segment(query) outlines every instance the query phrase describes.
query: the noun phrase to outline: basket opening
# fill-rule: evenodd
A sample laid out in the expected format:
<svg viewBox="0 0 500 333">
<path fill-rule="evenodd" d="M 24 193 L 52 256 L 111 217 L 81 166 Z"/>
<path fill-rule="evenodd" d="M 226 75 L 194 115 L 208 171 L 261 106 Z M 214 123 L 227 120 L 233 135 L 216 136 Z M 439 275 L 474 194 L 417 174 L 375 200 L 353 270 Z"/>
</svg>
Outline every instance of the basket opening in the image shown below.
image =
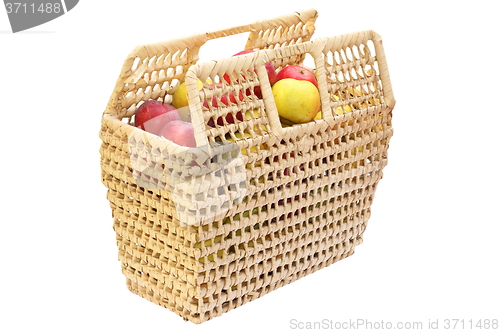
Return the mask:
<svg viewBox="0 0 500 333">
<path fill-rule="evenodd" d="M 199 62 L 210 61 L 210 60 L 226 58 L 230 57 L 238 52 L 243 51 L 249 36 L 248 32 L 241 33 L 229 36 L 225 36 L 224 38 L 213 39 L 208 41 L 200 48 L 199 55 Z"/>
<path fill-rule="evenodd" d="M 307 53 L 306 53 L 303 60 L 302 65 L 303 66 L 307 68 L 315 69 L 316 67 L 314 59 L 311 54 Z"/>
<path fill-rule="evenodd" d="M 318 69 L 317 62 L 322 55 L 313 55 L 312 53 L 305 51 L 307 52 L 295 53 L 274 59 L 277 74 L 280 75 L 280 72 L 290 65 L 297 65 L 303 67 L 311 72 L 315 76 L 317 83 L 321 82 L 315 69 Z M 322 119 L 322 112 L 310 112 L 314 114 L 312 120 L 302 119 L 287 119 L 285 115 L 280 113 L 277 97 L 274 93 L 274 85 L 273 88 L 273 93 L 280 122 L 281 128 L 285 132 L 296 130 L 291 127 L 303 127 L 307 126 L 311 123 Z M 291 76 L 294 79 L 296 74 L 289 72 L 285 78 Z M 324 99 L 322 97 L 318 88 L 318 97 L 320 101 Z M 320 102 L 319 107 L 319 111 L 322 111 L 323 107 L 322 103 Z M 282 108 L 286 108 L 283 105 Z M 281 100 L 283 102 L 282 97 Z"/>
</svg>

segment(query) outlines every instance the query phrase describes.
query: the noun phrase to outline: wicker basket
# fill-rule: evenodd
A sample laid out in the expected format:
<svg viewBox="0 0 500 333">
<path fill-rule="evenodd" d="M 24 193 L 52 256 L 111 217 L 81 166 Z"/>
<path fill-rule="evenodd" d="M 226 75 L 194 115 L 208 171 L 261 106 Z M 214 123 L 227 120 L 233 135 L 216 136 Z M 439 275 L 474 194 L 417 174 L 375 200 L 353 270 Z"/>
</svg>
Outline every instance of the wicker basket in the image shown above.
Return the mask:
<svg viewBox="0 0 500 333">
<path fill-rule="evenodd" d="M 102 119 L 101 150 L 102 181 L 108 189 L 122 270 L 131 291 L 195 323 L 201 323 L 353 254 L 354 248 L 362 242 L 375 190 L 387 161 L 388 142 L 392 134 L 391 117 L 394 101 L 380 36 L 370 30 L 335 37 L 312 40 L 317 13 L 312 9 L 306 11 L 229 29 L 138 47 L 127 58 Z M 277 70 L 289 64 L 303 64 L 304 59 L 312 59 L 319 85 L 322 118 L 300 125 L 286 126 L 280 121 L 264 64 L 272 60 Z M 186 84 L 189 103 L 188 112 L 195 129 L 197 148 L 184 147 L 134 127 L 133 119 L 137 107 L 150 98 L 170 103 L 173 93 L 184 80 Z M 242 56 L 197 63 L 200 48 L 208 40 L 241 33 L 250 33 L 245 49 L 258 50 Z M 241 91 L 246 92 L 244 100 L 215 107 L 202 101 Z M 231 84 L 209 85 L 207 79 L 218 83 L 226 72 L 231 76 Z M 262 96 L 256 96 L 254 87 L 260 87 Z M 229 113 L 235 122 L 224 121 Z M 197 79 L 205 84 L 198 91 Z"/>
</svg>

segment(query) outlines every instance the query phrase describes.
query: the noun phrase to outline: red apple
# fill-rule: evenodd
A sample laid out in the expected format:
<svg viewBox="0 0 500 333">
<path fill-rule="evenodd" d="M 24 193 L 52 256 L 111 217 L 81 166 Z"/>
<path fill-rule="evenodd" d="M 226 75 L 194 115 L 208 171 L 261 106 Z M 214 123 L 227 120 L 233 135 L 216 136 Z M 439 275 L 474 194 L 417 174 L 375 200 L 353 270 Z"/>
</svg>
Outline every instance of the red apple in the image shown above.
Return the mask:
<svg viewBox="0 0 500 333">
<path fill-rule="evenodd" d="M 304 67 L 297 65 L 290 65 L 286 66 L 278 72 L 276 78 L 276 82 L 283 79 L 288 78 L 299 80 L 305 80 L 310 82 L 314 84 L 318 88 L 317 80 L 314 74 L 309 70 Z"/>
<path fill-rule="evenodd" d="M 271 62 L 267 62 L 265 65 L 268 75 L 270 84 L 273 85 L 276 79 L 276 71 L 273 63 Z M 241 55 L 251 53 L 255 51 L 253 50 L 246 50 L 239 52 L 232 56 L 234 56 Z"/>
<path fill-rule="evenodd" d="M 235 122 L 233 114 L 229 113 L 228 113 L 225 118 L 226 119 L 226 123 L 230 124 L 234 124 Z M 240 120 L 238 121 L 243 121 L 242 111 L 238 111 L 236 115 L 236 119 Z M 224 125 L 223 117 L 219 117 L 218 119 L 217 117 L 217 125 L 222 126 Z M 213 118 L 210 118 L 208 122 L 208 125 L 211 127 L 215 127 L 215 124 Z"/>
<path fill-rule="evenodd" d="M 229 101 L 228 100 L 227 94 L 222 95 L 220 98 L 221 102 L 226 106 L 229 106 L 229 102 L 236 104 L 237 102 L 233 92 L 229 92 Z M 212 103 L 211 103 L 214 108 L 218 107 L 218 104 L 216 96 L 213 96 L 212 99 Z M 242 92 L 243 91 L 239 91 L 239 100 L 242 101 L 244 100 L 244 96 Z M 203 103 L 204 107 L 208 108 L 208 101 L 206 100 L 205 99 Z M 223 83 L 217 83 L 218 86 L 221 87 Z M 211 87 L 214 87 L 214 84 L 210 84 Z"/>
<path fill-rule="evenodd" d="M 191 123 L 180 120 L 173 120 L 168 123 L 164 126 L 162 128 L 159 135 L 179 145 L 193 148 L 196 147 L 196 142 L 194 134 L 194 130 Z"/>
<path fill-rule="evenodd" d="M 227 94 L 225 94 L 220 97 L 220 101 L 226 106 L 229 106 L 229 102 L 233 103 L 233 105 L 237 103 L 234 92 L 229 92 L 229 101 L 228 100 Z M 225 118 L 227 123 L 231 124 L 235 123 L 235 119 L 231 113 L 228 113 Z M 215 108 L 219 106 L 216 96 L 213 96 L 211 104 Z M 222 117 L 217 118 L 217 123 L 219 126 L 223 126 L 224 122 Z M 214 119 L 210 118 L 207 124 L 211 127 L 215 127 Z M 241 112 L 238 112 L 236 116 L 237 120 L 243 121 L 243 117 Z M 239 91 L 239 101 L 244 101 L 244 96 L 242 91 Z M 203 104 L 205 108 L 209 107 L 207 100 L 204 100 Z M 222 86 L 222 83 L 217 83 L 218 86 Z M 215 85 L 211 84 L 212 88 Z"/>
<path fill-rule="evenodd" d="M 233 114 L 230 113 L 226 115 L 226 120 L 227 122 L 232 124 L 236 122 L 235 121 L 233 115 Z M 238 121 L 243 121 L 243 116 L 241 111 L 238 111 L 236 115 L 236 119 L 240 120 Z"/>
<path fill-rule="evenodd" d="M 275 83 L 277 74 L 273 63 L 269 62 L 265 64 L 269 80 L 271 86 Z M 260 86 L 256 86 L 254 89 L 254 93 L 258 98 L 262 98 L 262 94 Z M 254 52 L 254 50 L 245 50 L 237 53 L 232 56 L 235 56 L 242 55 Z M 229 75 L 225 74 L 224 75 L 224 80 L 229 83 L 231 82 Z M 249 93 L 251 92 L 247 91 L 247 95 L 251 94 Z"/>
<path fill-rule="evenodd" d="M 228 99 L 226 94 L 221 96 L 221 102 L 226 106 L 230 105 L 229 104 Z M 238 103 L 237 102 L 233 92 L 230 92 L 229 95 L 229 101 L 234 104 Z M 244 96 L 242 92 L 243 91 L 239 91 L 239 100 L 241 103 L 244 99 Z M 213 99 L 213 103 L 217 104 L 216 99 Z M 216 108 L 216 105 L 215 106 Z"/>
<path fill-rule="evenodd" d="M 233 56 L 242 55 L 254 52 L 254 50 L 244 50 L 242 51 L 241 51 L 233 55 Z"/>
<path fill-rule="evenodd" d="M 171 105 L 167 103 L 163 103 L 156 100 L 148 100 L 141 105 L 138 109 L 135 115 L 135 126 L 140 128 L 150 133 L 158 135 L 162 127 L 169 122 L 175 120 L 180 120 L 181 118 L 176 108 Z"/>
</svg>

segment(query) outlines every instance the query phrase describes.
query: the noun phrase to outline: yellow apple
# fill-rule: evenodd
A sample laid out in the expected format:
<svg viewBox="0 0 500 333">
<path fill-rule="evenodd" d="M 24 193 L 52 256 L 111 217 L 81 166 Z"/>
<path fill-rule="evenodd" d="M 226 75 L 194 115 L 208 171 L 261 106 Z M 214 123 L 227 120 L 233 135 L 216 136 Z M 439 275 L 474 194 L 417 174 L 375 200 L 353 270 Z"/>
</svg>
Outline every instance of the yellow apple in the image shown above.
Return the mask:
<svg viewBox="0 0 500 333">
<path fill-rule="evenodd" d="M 179 86 L 174 92 L 172 98 L 172 104 L 175 108 L 180 109 L 180 108 L 188 106 L 187 94 L 186 83 L 182 82 Z M 203 84 L 201 80 L 197 79 L 198 90 L 200 90 L 203 88 Z"/>
<path fill-rule="evenodd" d="M 342 106 L 337 107 L 335 113 L 339 115 L 343 114 L 347 112 L 352 112 L 352 107 L 351 109 L 350 105 L 345 105 L 344 107 L 340 107 Z"/>
<path fill-rule="evenodd" d="M 338 106 L 335 110 L 335 114 L 340 115 L 341 115 L 347 112 L 352 112 L 352 107 L 351 109 L 350 105 L 345 105 L 342 107 L 343 106 Z M 319 111 L 314 118 L 314 120 L 317 120 L 322 118 L 322 113 L 323 112 Z M 333 95 L 334 99 L 337 101 L 339 101 L 339 97 L 337 95 Z M 329 96 L 331 97 L 330 93 Z"/>
<path fill-rule="evenodd" d="M 294 123 L 305 123 L 313 120 L 320 110 L 321 105 L 319 92 L 315 85 L 309 81 L 287 78 L 278 81 L 273 85 L 272 90 L 279 116 L 284 119 Z"/>
<path fill-rule="evenodd" d="M 257 146 L 253 146 L 249 149 L 251 153 L 259 152 Z M 236 131 L 235 136 L 238 139 L 243 139 L 243 137 L 241 133 Z M 231 135 L 226 135 L 226 140 L 227 140 L 234 143 L 235 142 L 232 137 L 229 136 Z M 246 148 L 242 148 L 241 151 L 241 153 L 246 155 L 248 154 L 248 150 Z M 260 147 L 261 150 L 267 149 L 267 145 L 265 144 L 261 144 Z M 245 132 L 245 137 L 249 137 L 250 138 L 252 137 L 251 134 Z"/>
<path fill-rule="evenodd" d="M 249 120 L 255 118 L 259 118 L 260 116 L 259 108 L 258 110 L 257 108 L 251 111 L 249 110 L 245 111 L 245 118 Z"/>
<path fill-rule="evenodd" d="M 214 257 L 214 253 L 210 254 L 207 256 L 208 260 L 214 262 L 216 257 L 222 257 L 224 253 L 224 250 L 218 250 L 215 254 L 215 256 Z M 203 257 L 199 259 L 198 258 L 199 262 L 200 262 L 204 264 L 205 262 L 205 258 Z"/>
<path fill-rule="evenodd" d="M 343 107 L 340 106 L 336 108 L 335 113 L 339 115 L 343 114 L 347 112 L 352 112 L 352 107 L 351 109 L 350 105 L 346 105 Z M 333 95 L 336 101 L 339 101 L 339 97 L 337 95 Z"/>
<path fill-rule="evenodd" d="M 209 239 L 204 242 L 204 244 L 207 248 L 208 247 L 212 245 L 212 241 L 213 240 Z M 214 238 L 214 242 L 217 243 L 221 242 L 222 236 L 219 235 Z M 201 248 L 201 242 L 196 242 L 194 246 L 196 248 Z"/>
</svg>

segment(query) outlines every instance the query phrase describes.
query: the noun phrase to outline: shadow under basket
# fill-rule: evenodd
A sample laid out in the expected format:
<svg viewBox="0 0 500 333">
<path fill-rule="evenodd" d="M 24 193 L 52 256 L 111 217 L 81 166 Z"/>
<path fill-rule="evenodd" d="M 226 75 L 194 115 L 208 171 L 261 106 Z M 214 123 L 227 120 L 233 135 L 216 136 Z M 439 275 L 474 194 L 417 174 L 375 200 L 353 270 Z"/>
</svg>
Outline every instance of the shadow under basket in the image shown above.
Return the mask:
<svg viewBox="0 0 500 333">
<path fill-rule="evenodd" d="M 362 241 L 375 191 L 387 161 L 387 151 L 393 131 L 391 121 L 394 100 L 381 39 L 374 31 L 361 31 L 338 36 L 312 39 L 318 12 L 312 9 L 233 28 L 138 47 L 127 57 L 103 116 L 100 134 L 102 181 L 107 188 L 122 269 L 129 291 L 171 310 L 185 319 L 200 324 L 351 255 Z M 321 107 L 321 115 L 310 122 L 292 125 L 283 123 L 279 116 L 266 67 L 271 62 L 278 71 L 288 65 L 307 65 L 317 78 Z M 184 147 L 138 128 L 133 123 L 139 105 L 151 99 L 171 104 L 173 93 L 185 82 L 187 105 L 180 113 L 193 124 L 196 148 Z M 256 52 L 210 61 L 199 61 L 199 51 L 207 41 L 248 32 L 247 43 L 240 48 Z M 243 98 L 222 104 L 222 97 L 232 93 Z"/>
</svg>

